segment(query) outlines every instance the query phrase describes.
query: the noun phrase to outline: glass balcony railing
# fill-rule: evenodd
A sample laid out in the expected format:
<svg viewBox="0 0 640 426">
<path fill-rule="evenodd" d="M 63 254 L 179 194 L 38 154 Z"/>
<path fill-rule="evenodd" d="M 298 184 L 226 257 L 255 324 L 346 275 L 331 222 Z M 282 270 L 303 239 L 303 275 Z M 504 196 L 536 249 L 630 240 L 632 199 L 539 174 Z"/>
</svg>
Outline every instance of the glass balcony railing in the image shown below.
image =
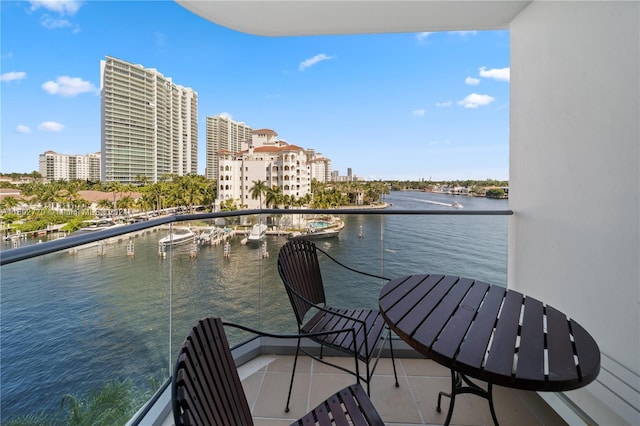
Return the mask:
<svg viewBox="0 0 640 426">
<path fill-rule="evenodd" d="M 278 251 L 290 232 L 313 228 L 320 232 L 330 217 L 345 224 L 338 236 L 315 240 L 317 246 L 348 266 L 390 278 L 419 272 L 452 273 L 502 285 L 506 284 L 507 232 L 508 209 L 506 201 L 499 201 L 484 209 L 463 208 L 416 209 L 416 202 L 405 200 L 385 209 L 301 210 L 271 210 L 165 216 L 148 221 L 49 241 L 42 235 L 6 242 L 0 255 L 2 290 L 0 311 L 2 411 L 3 423 L 26 416 L 46 416 L 64 425 L 66 413 L 63 398 L 69 403 L 85 401 L 109 383 L 124 384 L 130 397 L 129 418 L 170 378 L 175 355 L 192 325 L 203 317 L 214 316 L 271 332 L 296 331 L 295 321 L 276 267 Z M 345 272 L 320 256 L 329 300 L 344 306 L 376 307 L 381 280 L 350 275 L 347 282 L 339 275 Z M 268 224 L 268 235 L 255 247 L 245 242 L 248 234 L 255 223 Z M 160 244 L 170 234 L 173 244 Z"/>
</svg>

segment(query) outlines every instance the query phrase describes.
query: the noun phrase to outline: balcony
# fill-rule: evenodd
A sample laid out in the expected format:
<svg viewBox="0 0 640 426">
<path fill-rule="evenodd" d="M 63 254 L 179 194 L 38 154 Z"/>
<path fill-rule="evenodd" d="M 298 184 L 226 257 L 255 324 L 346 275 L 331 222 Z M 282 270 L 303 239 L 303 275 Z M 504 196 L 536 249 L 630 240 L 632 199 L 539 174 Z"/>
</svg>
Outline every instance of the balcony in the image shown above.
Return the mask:
<svg viewBox="0 0 640 426">
<path fill-rule="evenodd" d="M 220 315 L 223 319 L 274 332 L 295 331 L 293 316 L 275 267 L 278 247 L 287 239 L 284 228 L 299 227 L 302 219 L 324 214 L 338 215 L 348 224 L 338 239 L 319 242 L 319 246 L 354 267 L 393 277 L 419 271 L 440 271 L 478 278 L 500 285 L 506 286 L 508 209 L 504 200 L 491 209 L 464 209 L 418 210 L 414 204 L 422 193 L 398 194 L 391 209 L 308 211 L 274 210 L 171 216 L 106 230 L 98 234 L 62 239 L 40 244 L 26 240 L 21 248 L 3 251 L 2 343 L 3 347 L 2 372 L 3 415 L 9 417 L 32 414 L 28 407 L 55 411 L 65 393 L 83 397 L 110 380 L 130 380 L 147 398 L 155 393 L 144 416 L 134 416 L 132 422 L 170 417 L 166 391 L 176 352 L 192 325 L 203 316 Z M 247 340 L 242 336 L 231 336 L 239 361 L 251 360 L 242 367 L 248 396 L 259 424 L 277 424 L 306 410 L 320 397 L 355 379 L 303 358 L 304 373 L 296 377 L 296 401 L 290 417 L 284 417 L 283 407 L 289 376 L 292 348 L 265 341 L 259 347 L 277 348 L 276 355 L 260 355 L 260 350 L 240 344 Z M 389 385 L 389 360 L 382 360 L 373 382 L 373 400 L 389 424 L 442 424 L 445 415 L 434 412 L 437 392 L 448 388 L 448 371 L 421 356 L 398 339 L 393 345 L 399 348 L 401 387 L 397 390 Z M 508 423 L 513 414 L 531 424 L 560 424 L 563 420 L 535 393 L 500 389 L 495 393 L 498 416 Z M 199 232 L 215 226 L 225 230 L 232 252 L 228 258 L 223 255 L 223 245 L 199 246 L 186 244 L 161 253 L 156 242 L 173 227 L 191 226 Z M 337 284 L 327 291 L 343 304 L 376 307 L 381 282 L 362 281 L 344 287 L 336 271 L 323 268 L 324 282 Z M 463 394 L 452 421 L 456 424 L 488 424 L 490 418 L 485 400 Z M 241 240 L 252 224 L 260 221 L 271 224 L 265 251 L 244 246 Z M 469 203 L 491 200 L 469 198 Z M 403 205 L 413 206 L 414 210 L 399 209 Z"/>
</svg>

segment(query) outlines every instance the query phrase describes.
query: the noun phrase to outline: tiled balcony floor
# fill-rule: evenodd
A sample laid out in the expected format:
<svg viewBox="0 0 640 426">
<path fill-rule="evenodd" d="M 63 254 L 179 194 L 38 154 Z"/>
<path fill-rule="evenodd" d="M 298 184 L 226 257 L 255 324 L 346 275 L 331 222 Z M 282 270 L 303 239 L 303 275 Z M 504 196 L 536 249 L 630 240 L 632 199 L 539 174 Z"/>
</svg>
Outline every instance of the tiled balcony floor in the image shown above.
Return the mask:
<svg viewBox="0 0 640 426">
<path fill-rule="evenodd" d="M 299 359 L 292 395 L 289 414 L 284 412 L 293 356 L 261 356 L 242 366 L 239 370 L 256 425 L 272 426 L 289 424 L 309 411 L 331 394 L 355 381 L 353 377 L 304 356 Z M 449 400 L 443 397 L 442 414 L 435 411 L 438 391 L 447 391 L 450 387 L 450 371 L 430 360 L 402 358 L 396 360 L 400 388 L 394 386 L 393 371 L 390 359 L 381 359 L 372 381 L 372 400 L 387 425 L 440 425 L 444 423 Z M 563 425 L 567 424 L 535 393 L 494 386 L 494 403 L 500 425 Z M 458 395 L 451 425 L 493 425 L 486 399 L 469 394 Z M 336 361 L 352 368 L 353 359 L 338 357 Z"/>
</svg>

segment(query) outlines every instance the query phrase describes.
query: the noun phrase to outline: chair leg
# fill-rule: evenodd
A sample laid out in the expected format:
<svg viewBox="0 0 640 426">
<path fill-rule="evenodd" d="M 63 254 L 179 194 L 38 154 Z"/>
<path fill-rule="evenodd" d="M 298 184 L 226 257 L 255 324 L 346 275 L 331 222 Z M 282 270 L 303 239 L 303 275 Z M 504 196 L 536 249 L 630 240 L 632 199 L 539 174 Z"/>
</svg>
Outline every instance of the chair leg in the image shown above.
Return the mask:
<svg viewBox="0 0 640 426">
<path fill-rule="evenodd" d="M 369 361 L 367 361 L 366 364 L 366 378 L 367 390 L 367 394 L 370 398 L 371 397 L 370 390 L 370 385 L 371 377 Z"/>
<path fill-rule="evenodd" d="M 286 414 L 290 411 L 289 406 L 292 389 L 297 362 L 298 356 L 299 355 L 301 339 L 299 338 L 298 337 L 297 342 L 296 352 L 295 354 L 294 361 L 290 383 L 287 400 L 285 410 Z"/>
<path fill-rule="evenodd" d="M 393 349 L 392 340 L 391 330 L 389 330 L 388 335 L 390 349 L 392 361 L 392 363 L 395 379 L 395 386 L 399 388 L 399 384 L 397 376 L 394 353 Z"/>
</svg>

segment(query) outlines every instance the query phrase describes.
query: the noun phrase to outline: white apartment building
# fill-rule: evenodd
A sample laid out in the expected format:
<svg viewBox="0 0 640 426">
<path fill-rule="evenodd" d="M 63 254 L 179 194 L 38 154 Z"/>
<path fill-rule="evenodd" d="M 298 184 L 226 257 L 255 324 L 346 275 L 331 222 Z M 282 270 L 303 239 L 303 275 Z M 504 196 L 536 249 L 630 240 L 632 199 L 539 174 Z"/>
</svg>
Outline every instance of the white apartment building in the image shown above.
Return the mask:
<svg viewBox="0 0 640 426">
<path fill-rule="evenodd" d="M 76 155 L 60 154 L 50 150 L 44 153 L 39 155 L 39 171 L 42 177 L 50 181 L 57 180 L 67 180 L 67 181 L 79 179 L 84 180 L 100 180 L 100 172 L 101 152 L 84 155 Z"/>
<path fill-rule="evenodd" d="M 251 144 L 243 144 L 244 151 L 235 153 L 225 150 L 218 152 L 219 172 L 217 205 L 231 199 L 238 207 L 245 206 L 250 209 L 266 208 L 264 196 L 260 207 L 260 199 L 253 199 L 250 192 L 256 181 L 263 181 L 268 188 L 276 187 L 280 188 L 282 194 L 299 198 L 304 196 L 310 192 L 311 175 L 310 168 L 304 149 L 275 138 L 278 134 L 268 129 L 254 130 Z"/>
<path fill-rule="evenodd" d="M 155 69 L 148 69 L 107 55 L 106 60 L 101 60 L 101 119 L 102 181 L 117 181 L 123 183 L 138 183 L 143 176 L 150 182 L 156 182 L 165 174 L 184 175 L 197 172 L 197 150 L 198 134 L 197 119 L 198 95 L 193 89 L 175 84 L 170 77 L 165 77 Z"/>
<path fill-rule="evenodd" d="M 331 160 L 325 157 L 320 153 L 315 153 L 315 150 L 309 149 L 304 151 L 307 157 L 307 160 L 310 166 L 310 171 L 312 180 L 316 180 L 319 182 L 329 182 L 332 180 L 331 173 Z"/>
<path fill-rule="evenodd" d="M 249 126 L 242 122 L 237 122 L 228 117 L 219 115 L 215 116 L 206 116 L 206 159 L 205 178 L 217 181 L 219 174 L 218 152 L 222 150 L 233 152 L 238 152 L 242 150 L 242 143 L 251 140 L 253 129 Z"/>
</svg>

